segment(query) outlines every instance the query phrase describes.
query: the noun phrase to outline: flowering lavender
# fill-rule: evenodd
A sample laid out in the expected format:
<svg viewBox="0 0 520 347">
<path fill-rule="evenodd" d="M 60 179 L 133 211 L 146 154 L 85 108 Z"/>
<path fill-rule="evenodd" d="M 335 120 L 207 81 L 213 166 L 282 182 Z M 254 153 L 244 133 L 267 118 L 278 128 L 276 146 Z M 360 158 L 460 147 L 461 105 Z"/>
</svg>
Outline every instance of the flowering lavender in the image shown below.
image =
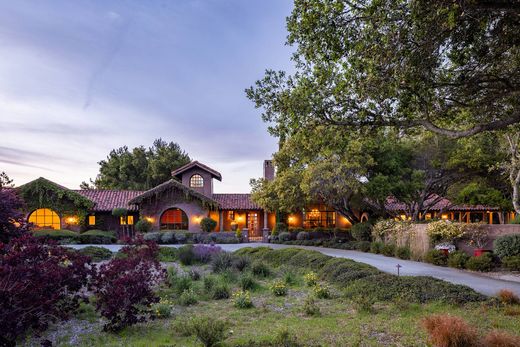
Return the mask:
<svg viewBox="0 0 520 347">
<path fill-rule="evenodd" d="M 195 257 L 195 259 L 203 263 L 207 263 L 211 260 L 214 255 L 218 254 L 222 251 L 221 247 L 213 245 L 210 245 L 196 244 L 193 249 L 193 253 Z"/>
</svg>

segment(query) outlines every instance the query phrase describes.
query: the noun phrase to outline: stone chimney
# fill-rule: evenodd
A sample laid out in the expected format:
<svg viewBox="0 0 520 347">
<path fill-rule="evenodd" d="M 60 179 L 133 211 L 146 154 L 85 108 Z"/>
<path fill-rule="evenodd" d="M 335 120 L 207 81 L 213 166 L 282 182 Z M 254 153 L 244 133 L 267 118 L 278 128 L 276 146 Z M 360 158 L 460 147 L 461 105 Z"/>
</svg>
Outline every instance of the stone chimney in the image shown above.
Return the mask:
<svg viewBox="0 0 520 347">
<path fill-rule="evenodd" d="M 264 160 L 263 173 L 263 178 L 270 181 L 273 180 L 274 180 L 275 175 L 275 171 L 274 164 L 272 160 Z"/>
</svg>

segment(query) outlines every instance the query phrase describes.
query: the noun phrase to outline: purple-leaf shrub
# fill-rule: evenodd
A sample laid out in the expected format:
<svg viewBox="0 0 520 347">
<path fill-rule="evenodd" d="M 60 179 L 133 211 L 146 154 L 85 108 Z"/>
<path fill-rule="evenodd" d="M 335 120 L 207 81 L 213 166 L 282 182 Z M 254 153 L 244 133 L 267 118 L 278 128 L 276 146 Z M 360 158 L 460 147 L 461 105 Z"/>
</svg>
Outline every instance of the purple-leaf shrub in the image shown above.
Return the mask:
<svg viewBox="0 0 520 347">
<path fill-rule="evenodd" d="M 207 263 L 211 260 L 214 255 L 218 254 L 222 251 L 221 247 L 213 245 L 208 245 L 198 244 L 193 247 L 194 258 L 202 263 Z"/>
<path fill-rule="evenodd" d="M 10 187 L 4 186 L 10 182 L 3 172 L 0 175 L 0 243 L 7 243 L 12 238 L 21 236 L 26 231 L 28 226 L 21 210 L 23 208 L 24 204 L 23 200 L 18 196 L 16 190 Z"/>
<path fill-rule="evenodd" d="M 31 328 L 36 332 L 45 330 L 51 322 L 67 318 L 78 306 L 81 300 L 85 299 L 83 294 L 88 284 L 88 280 L 92 275 L 92 269 L 89 258 L 68 250 L 52 242 L 42 240 L 27 234 L 19 238 L 12 239 L 9 243 L 0 245 L 0 345 L 14 345 L 16 339 L 23 335 Z"/>
<path fill-rule="evenodd" d="M 121 249 L 120 252 L 125 254 L 129 258 L 137 258 L 145 260 L 154 260 L 158 258 L 159 252 L 159 248 L 158 244 L 154 241 L 150 240 L 145 240 L 141 234 L 139 234 L 134 238 L 126 238 L 122 241 L 127 245 Z"/>
<path fill-rule="evenodd" d="M 100 266 L 94 284 L 94 292 L 97 298 L 97 310 L 108 320 L 103 329 L 107 331 L 118 331 L 127 326 L 146 320 L 147 316 L 139 308 L 146 307 L 159 301 L 159 297 L 154 293 L 153 289 L 165 280 L 165 272 L 161 267 L 155 256 L 158 251 L 158 247 L 155 243 L 138 238 L 122 249 L 127 258 L 114 259 Z"/>
</svg>

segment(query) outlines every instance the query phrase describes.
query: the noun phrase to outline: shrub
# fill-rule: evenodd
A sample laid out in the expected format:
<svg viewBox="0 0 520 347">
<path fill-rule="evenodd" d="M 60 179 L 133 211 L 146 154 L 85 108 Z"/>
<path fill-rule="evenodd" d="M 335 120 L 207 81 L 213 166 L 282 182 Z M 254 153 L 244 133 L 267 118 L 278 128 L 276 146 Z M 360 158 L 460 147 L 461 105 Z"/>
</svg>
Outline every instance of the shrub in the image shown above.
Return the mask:
<svg viewBox="0 0 520 347">
<path fill-rule="evenodd" d="M 291 240 L 291 236 L 289 232 L 281 232 L 278 237 L 280 241 L 289 241 Z"/>
<path fill-rule="evenodd" d="M 484 337 L 483 342 L 483 346 L 490 347 L 519 347 L 520 336 L 516 336 L 502 331 L 497 330 L 493 330 Z"/>
<path fill-rule="evenodd" d="M 187 237 L 186 233 L 178 232 L 174 232 L 175 236 L 175 239 L 177 243 L 182 244 L 186 243 L 187 239 Z"/>
<path fill-rule="evenodd" d="M 295 273 L 289 269 L 284 269 L 283 274 L 283 280 L 288 286 L 294 285 L 297 283 L 297 279 Z"/>
<path fill-rule="evenodd" d="M 276 280 L 268 287 L 275 296 L 283 296 L 287 295 L 288 289 L 288 288 L 284 281 L 278 280 Z"/>
<path fill-rule="evenodd" d="M 167 318 L 171 317 L 172 313 L 172 310 L 173 302 L 170 301 L 166 299 L 161 298 L 159 302 L 160 303 L 155 304 L 151 307 L 152 313 L 158 318 Z"/>
<path fill-rule="evenodd" d="M 482 255 L 477 257 L 474 256 L 469 258 L 467 262 L 466 263 L 466 268 L 470 270 L 484 272 L 486 272 L 491 270 L 493 266 L 493 261 L 492 256 L 488 253 L 486 253 Z"/>
<path fill-rule="evenodd" d="M 386 256 L 393 257 L 395 254 L 396 250 L 396 246 L 392 244 L 385 244 L 381 250 L 381 253 Z"/>
<path fill-rule="evenodd" d="M 495 254 L 501 258 L 516 256 L 520 256 L 520 234 L 514 234 L 510 235 L 505 235 L 498 238 L 494 241 L 494 250 Z"/>
<path fill-rule="evenodd" d="M 502 258 L 502 263 L 505 268 L 514 271 L 520 271 L 520 256 L 509 256 L 511 257 L 506 257 Z"/>
<path fill-rule="evenodd" d="M 220 345 L 222 341 L 226 340 L 226 332 L 229 324 L 221 320 L 216 319 L 213 317 L 194 317 L 183 323 L 185 332 L 196 337 L 205 347 L 212 347 Z"/>
<path fill-rule="evenodd" d="M 94 230 L 89 230 L 79 235 L 80 243 L 85 244 L 112 244 L 116 242 L 117 238 L 114 231 L 110 231 Z"/>
<path fill-rule="evenodd" d="M 443 251 L 437 250 L 433 249 L 435 250 L 429 250 L 425 255 L 424 260 L 428 263 L 441 266 L 446 266 L 447 264 L 447 256 Z"/>
<path fill-rule="evenodd" d="M 464 269 L 469 258 L 469 257 L 465 252 L 461 251 L 457 251 L 450 253 L 448 256 L 447 263 L 449 267 L 455 268 Z"/>
<path fill-rule="evenodd" d="M 355 308 L 358 312 L 372 312 L 373 310 L 373 305 L 375 304 L 375 300 L 372 296 L 363 294 L 359 294 L 352 297 L 351 296 L 352 303 Z"/>
<path fill-rule="evenodd" d="M 161 232 L 150 232 L 145 234 L 144 234 L 143 238 L 146 240 L 153 241 L 159 243 L 161 242 L 162 234 Z"/>
<path fill-rule="evenodd" d="M 200 280 L 201 276 L 200 272 L 199 271 L 195 269 L 191 269 L 188 273 L 189 277 L 194 281 L 196 281 Z"/>
<path fill-rule="evenodd" d="M 313 296 L 307 296 L 307 297 L 304 302 L 303 310 L 306 315 L 311 316 L 318 316 L 320 313 L 320 309 L 315 300 Z"/>
<path fill-rule="evenodd" d="M 450 221 L 444 220 L 441 220 L 432 222 L 427 225 L 426 231 L 432 243 L 435 244 L 443 242 L 451 243 L 460 238 L 464 235 L 464 227 L 459 223 L 454 223 Z"/>
<path fill-rule="evenodd" d="M 364 252 L 366 252 L 370 251 L 370 242 L 368 241 L 358 241 L 354 243 L 354 245 L 355 249 Z"/>
<path fill-rule="evenodd" d="M 377 242 L 372 242 L 370 246 L 370 252 L 377 254 L 379 254 L 381 253 L 383 246 L 384 248 L 384 243 L 375 241 Z"/>
<path fill-rule="evenodd" d="M 180 247 L 178 250 L 178 257 L 181 264 L 186 265 L 192 265 L 195 259 L 195 256 L 193 250 L 194 247 L 191 245 L 187 245 Z"/>
<path fill-rule="evenodd" d="M 149 221 L 145 219 L 140 219 L 135 225 L 135 230 L 144 233 L 146 233 L 152 230 L 153 224 Z"/>
<path fill-rule="evenodd" d="M 304 280 L 307 286 L 315 286 L 318 282 L 318 278 L 317 274 L 313 272 L 310 272 L 304 275 Z"/>
<path fill-rule="evenodd" d="M 162 232 L 161 235 L 160 243 L 165 244 L 174 244 L 176 241 L 176 236 L 174 231 L 165 231 L 167 232 Z"/>
<path fill-rule="evenodd" d="M 297 233 L 296 239 L 299 240 L 309 240 L 310 238 L 310 233 L 305 231 L 301 231 Z"/>
<path fill-rule="evenodd" d="M 363 223 L 359 223 L 355 224 L 351 227 L 351 231 L 353 238 L 357 241 L 370 241 L 371 239 L 372 229 L 372 225 L 369 223 L 365 222 Z"/>
<path fill-rule="evenodd" d="M 395 256 L 401 259 L 406 259 L 404 260 L 410 259 L 411 255 L 411 253 L 410 248 L 406 247 L 397 247 L 395 251 Z"/>
<path fill-rule="evenodd" d="M 125 327 L 145 320 L 146 316 L 140 314 L 139 307 L 147 306 L 160 301 L 152 289 L 164 280 L 164 272 L 156 259 L 159 248 L 154 244 L 147 242 L 141 238 L 138 238 L 120 251 L 128 257 L 121 259 L 113 259 L 100 267 L 94 282 L 94 293 L 96 297 L 96 308 L 108 321 L 103 328 L 108 331 L 118 331 Z"/>
<path fill-rule="evenodd" d="M 107 249 L 102 247 L 89 246 L 78 250 L 79 253 L 92 259 L 92 261 L 97 262 L 104 260 L 110 259 L 112 257 L 112 253 L 111 251 Z"/>
<path fill-rule="evenodd" d="M 184 306 L 188 306 L 196 304 L 198 301 L 197 295 L 195 294 L 194 290 L 190 288 L 183 291 L 179 298 L 179 301 L 180 305 Z"/>
<path fill-rule="evenodd" d="M 277 222 L 279 223 L 276 223 L 273 229 L 273 235 L 276 235 L 281 233 L 282 232 L 286 232 L 288 229 L 286 224 L 281 222 Z"/>
<path fill-rule="evenodd" d="M 193 285 L 193 281 L 191 277 L 188 275 L 182 275 L 180 276 L 176 275 L 172 275 L 174 276 L 169 276 L 168 279 L 170 286 L 174 288 L 175 292 L 179 295 L 180 295 L 185 291 L 191 289 Z"/>
<path fill-rule="evenodd" d="M 330 290 L 327 286 L 318 284 L 317 284 L 312 288 L 313 294 L 317 297 L 315 298 L 323 299 L 327 299 L 331 298 L 331 295 Z"/>
<path fill-rule="evenodd" d="M 79 233 L 73 231 L 67 230 L 57 230 L 51 229 L 47 230 L 43 229 L 41 230 L 36 230 L 31 233 L 36 237 L 40 237 L 47 240 L 51 240 L 58 241 L 62 243 L 77 243 L 79 240 Z"/>
<path fill-rule="evenodd" d="M 514 293 L 510 290 L 505 289 L 501 289 L 497 294 L 497 296 L 501 303 L 509 305 L 520 304 L 520 298 Z"/>
<path fill-rule="evenodd" d="M 253 290 L 257 285 L 257 284 L 254 279 L 254 278 L 247 274 L 243 274 L 240 278 L 239 281 L 239 285 L 241 289 L 245 291 L 249 290 Z"/>
<path fill-rule="evenodd" d="M 234 293 L 233 294 L 233 298 L 234 306 L 238 308 L 244 309 L 253 307 L 253 304 L 251 298 L 250 292 L 248 291 L 247 291 L 240 290 Z"/>
<path fill-rule="evenodd" d="M 195 259 L 200 262 L 203 263 L 207 263 L 211 261 L 213 257 L 222 252 L 222 251 L 221 247 L 213 245 L 204 245 L 198 244 L 193 247 L 193 251 Z"/>
<path fill-rule="evenodd" d="M 15 345 L 15 340 L 26 333 L 30 329 L 37 332 L 45 330 L 49 324 L 56 320 L 65 319 L 79 307 L 88 279 L 92 274 L 87 257 L 59 246 L 54 242 L 46 243 L 44 239 L 32 237 L 29 233 L 19 238 L 13 238 L 6 244 L 0 243 L 0 345 Z"/>
<path fill-rule="evenodd" d="M 213 288 L 212 294 L 212 298 L 215 300 L 228 299 L 230 296 L 230 290 L 229 286 L 225 283 L 221 281 Z"/>
<path fill-rule="evenodd" d="M 228 252 L 219 252 L 212 258 L 211 265 L 212 271 L 216 273 L 223 272 L 229 269 L 233 266 L 234 258 L 233 254 L 232 254 Z"/>
<path fill-rule="evenodd" d="M 242 255 L 239 255 L 234 257 L 233 266 L 236 269 L 241 272 L 243 271 L 251 265 L 251 261 L 250 257 Z"/>
<path fill-rule="evenodd" d="M 173 262 L 178 259 L 177 258 L 178 254 L 178 250 L 176 248 L 172 247 L 160 247 L 159 250 L 158 260 L 162 262 Z"/>
<path fill-rule="evenodd" d="M 211 218 L 207 217 L 204 217 L 200 222 L 200 226 L 202 230 L 206 232 L 210 232 L 214 230 L 216 228 L 217 224 L 217 222 Z"/>
<path fill-rule="evenodd" d="M 258 277 L 267 277 L 271 275 L 271 271 L 270 269 L 265 263 L 261 262 L 255 262 L 252 264 L 251 271 L 253 274 L 254 275 Z"/>
<path fill-rule="evenodd" d="M 211 293 L 217 282 L 216 278 L 212 275 L 208 275 L 203 278 L 203 285 L 204 289 L 207 293 Z"/>
<path fill-rule="evenodd" d="M 422 325 L 428 333 L 430 342 L 435 346 L 442 347 L 472 347 L 478 345 L 478 337 L 476 331 L 471 327 L 461 318 L 449 315 L 433 315 L 422 319 Z"/>
</svg>

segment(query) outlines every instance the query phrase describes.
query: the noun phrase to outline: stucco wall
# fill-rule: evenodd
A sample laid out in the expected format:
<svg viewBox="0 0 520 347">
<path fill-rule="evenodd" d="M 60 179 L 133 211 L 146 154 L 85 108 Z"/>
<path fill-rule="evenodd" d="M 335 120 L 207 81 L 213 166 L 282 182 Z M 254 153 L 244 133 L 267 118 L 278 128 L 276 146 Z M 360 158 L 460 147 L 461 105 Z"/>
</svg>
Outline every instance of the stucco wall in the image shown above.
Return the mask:
<svg viewBox="0 0 520 347">
<path fill-rule="evenodd" d="M 212 175 L 208 172 L 197 167 L 194 167 L 182 173 L 182 179 L 181 177 L 182 184 L 194 190 L 207 196 L 211 197 L 213 193 L 213 189 L 212 184 L 213 182 Z M 190 185 L 190 181 L 191 177 L 196 174 L 199 174 L 203 178 L 204 182 L 203 187 L 197 188 L 191 188 Z"/>
</svg>

